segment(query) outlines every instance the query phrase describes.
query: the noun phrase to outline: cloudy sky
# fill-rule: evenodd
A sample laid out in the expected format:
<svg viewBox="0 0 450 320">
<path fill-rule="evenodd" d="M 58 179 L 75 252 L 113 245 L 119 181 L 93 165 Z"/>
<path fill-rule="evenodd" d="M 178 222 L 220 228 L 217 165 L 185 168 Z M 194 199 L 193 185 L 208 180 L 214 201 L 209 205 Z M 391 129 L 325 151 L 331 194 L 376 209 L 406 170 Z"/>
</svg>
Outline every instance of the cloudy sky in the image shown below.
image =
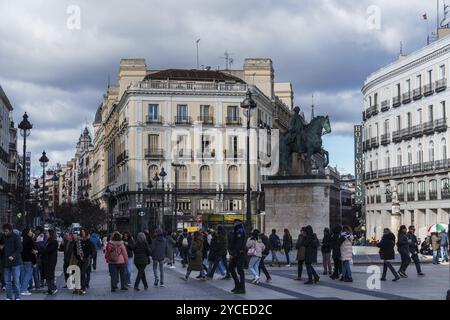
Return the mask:
<svg viewBox="0 0 450 320">
<path fill-rule="evenodd" d="M 0 5 L 0 83 L 14 106 L 14 119 L 17 124 L 26 110 L 34 127 L 29 142 L 33 157 L 32 174 L 39 174 L 37 158 L 44 148 L 47 152 L 52 165 L 65 162 L 73 156 L 74 148 L 83 126 L 92 122 L 96 108 L 100 103 L 110 74 L 111 82 L 115 82 L 120 58 L 145 57 L 149 68 L 196 68 L 195 40 L 200 38 L 200 64 L 223 68 L 226 64 L 222 57 L 226 51 L 233 53 L 233 68 L 241 68 L 246 57 L 269 57 L 273 59 L 277 82 L 292 82 L 295 92 L 295 104 L 301 106 L 309 118 L 311 95 L 315 96 L 316 114 L 327 114 L 331 117 L 333 133 L 324 138 L 325 146 L 331 153 L 331 163 L 344 172 L 353 172 L 353 150 L 352 127 L 361 121 L 361 87 L 366 77 L 374 70 L 398 58 L 400 40 L 405 52 L 411 52 L 426 44 L 427 24 L 421 16 L 427 12 L 430 32 L 436 26 L 436 1 L 420 0 L 285 0 L 280 1 L 258 0 L 192 0 L 136 1 L 24 0 L 1 0 Z M 68 28 L 76 25 L 68 9 L 73 4 L 80 9 L 80 29 Z"/>
</svg>

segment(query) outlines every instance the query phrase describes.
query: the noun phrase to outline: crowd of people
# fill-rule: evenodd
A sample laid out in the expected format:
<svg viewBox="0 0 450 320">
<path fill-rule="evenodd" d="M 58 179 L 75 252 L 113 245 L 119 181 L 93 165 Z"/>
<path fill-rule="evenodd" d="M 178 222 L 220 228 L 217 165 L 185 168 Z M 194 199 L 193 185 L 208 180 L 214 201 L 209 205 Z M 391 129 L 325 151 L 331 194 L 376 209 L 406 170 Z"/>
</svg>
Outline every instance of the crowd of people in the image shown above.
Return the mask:
<svg viewBox="0 0 450 320">
<path fill-rule="evenodd" d="M 303 284 L 310 285 L 319 282 L 320 278 L 314 267 L 320 249 L 322 258 L 323 274 L 334 280 L 353 282 L 351 266 L 352 266 L 354 238 L 351 228 L 347 226 L 336 226 L 331 229 L 324 228 L 321 242 L 311 226 L 303 227 L 295 243 L 288 229 L 284 229 L 282 237 L 278 236 L 274 229 L 269 236 L 255 229 L 248 235 L 241 220 L 235 220 L 233 228 L 229 233 L 221 224 L 213 230 L 189 232 L 185 229 L 181 232 L 168 232 L 158 229 L 151 233 L 147 229 L 137 234 L 136 241 L 129 232 L 120 233 L 116 231 L 101 238 L 97 231 L 81 228 L 79 233 L 65 233 L 62 241 L 58 242 L 58 236 L 54 230 L 44 230 L 41 226 L 35 229 L 25 228 L 20 235 L 10 224 L 3 225 L 3 232 L 0 236 L 0 269 L 2 273 L 2 288 L 6 288 L 7 300 L 18 300 L 44 288 L 48 294 L 55 295 L 58 291 L 55 281 L 55 271 L 58 261 L 58 251 L 62 253 L 63 272 L 67 285 L 75 269 L 79 271 L 79 281 L 75 281 L 66 289 L 73 289 L 73 294 L 85 295 L 90 287 L 91 272 L 96 270 L 98 253 L 103 252 L 109 271 L 111 292 L 125 291 L 132 287 L 139 292 L 141 283 L 145 291 L 149 288 L 145 268 L 152 263 L 155 287 L 165 287 L 164 267 L 175 268 L 176 256 L 186 271 L 181 279 L 188 282 L 192 272 L 198 272 L 196 279 L 203 281 L 212 281 L 218 272 L 223 280 L 233 279 L 234 283 L 233 293 L 242 294 L 246 292 L 244 269 L 248 269 L 253 277 L 250 283 L 259 284 L 263 273 L 267 282 L 273 281 L 265 263 L 267 256 L 271 254 L 270 266 L 281 265 L 279 254 L 285 254 L 287 268 L 291 263 L 290 252 L 295 249 L 297 253 L 297 281 L 305 280 Z M 419 256 L 419 247 L 420 243 L 415 235 L 415 228 L 401 226 L 396 237 L 389 229 L 385 229 L 381 241 L 377 242 L 383 262 L 383 272 L 380 280 L 385 281 L 388 269 L 393 273 L 394 281 L 407 277 L 406 272 L 409 264 L 413 260 L 418 275 L 423 276 Z M 431 234 L 430 241 L 433 252 L 433 263 L 439 263 L 439 254 L 443 260 L 448 261 L 448 234 L 444 231 L 438 234 Z M 395 270 L 391 263 L 395 258 L 395 246 L 401 258 L 400 270 Z M 307 278 L 302 278 L 304 265 L 306 268 Z"/>
</svg>

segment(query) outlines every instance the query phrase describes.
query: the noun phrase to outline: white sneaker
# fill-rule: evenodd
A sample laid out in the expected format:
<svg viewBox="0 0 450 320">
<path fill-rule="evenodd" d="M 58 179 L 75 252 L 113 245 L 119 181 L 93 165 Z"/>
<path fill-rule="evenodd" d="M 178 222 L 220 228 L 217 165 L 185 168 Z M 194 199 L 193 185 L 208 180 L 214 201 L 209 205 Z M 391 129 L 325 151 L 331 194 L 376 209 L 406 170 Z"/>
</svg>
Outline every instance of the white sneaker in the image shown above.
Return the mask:
<svg viewBox="0 0 450 320">
<path fill-rule="evenodd" d="M 22 292 L 21 295 L 24 296 L 28 296 L 32 295 L 32 293 L 28 291 L 24 291 L 26 292 Z"/>
<path fill-rule="evenodd" d="M 292 265 L 288 264 L 287 263 L 286 267 L 290 267 Z"/>
<path fill-rule="evenodd" d="M 175 265 L 171 265 L 169 268 L 173 269 L 177 267 Z"/>
<path fill-rule="evenodd" d="M 254 284 L 259 284 L 260 280 L 260 278 L 259 277 L 255 279 Z"/>
</svg>

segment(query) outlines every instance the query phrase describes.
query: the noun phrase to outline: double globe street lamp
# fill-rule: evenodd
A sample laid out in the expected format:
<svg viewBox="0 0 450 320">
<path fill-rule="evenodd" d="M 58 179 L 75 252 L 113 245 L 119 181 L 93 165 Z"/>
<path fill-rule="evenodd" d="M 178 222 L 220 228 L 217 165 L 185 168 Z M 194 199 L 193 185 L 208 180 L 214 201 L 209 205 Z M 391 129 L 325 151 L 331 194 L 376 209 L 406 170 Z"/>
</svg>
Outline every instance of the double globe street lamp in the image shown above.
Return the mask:
<svg viewBox="0 0 450 320">
<path fill-rule="evenodd" d="M 42 197 L 42 208 L 43 216 L 45 216 L 45 170 L 48 164 L 49 160 L 46 154 L 45 149 L 42 153 L 42 155 L 39 160 L 40 164 L 43 169 L 43 178 Z"/>
</svg>

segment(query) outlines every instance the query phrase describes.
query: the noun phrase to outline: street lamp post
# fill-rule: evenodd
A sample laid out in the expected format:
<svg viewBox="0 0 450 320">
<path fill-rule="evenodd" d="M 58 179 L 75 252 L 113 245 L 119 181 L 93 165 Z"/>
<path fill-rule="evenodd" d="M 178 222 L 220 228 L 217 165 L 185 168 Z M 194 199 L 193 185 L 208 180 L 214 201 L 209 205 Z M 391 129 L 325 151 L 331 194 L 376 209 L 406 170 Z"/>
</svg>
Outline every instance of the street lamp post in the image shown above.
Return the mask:
<svg viewBox="0 0 450 320">
<path fill-rule="evenodd" d="M 49 160 L 47 156 L 45 151 L 43 151 L 42 155 L 39 160 L 40 163 L 42 168 L 43 168 L 43 187 L 42 196 L 43 194 L 42 203 L 43 215 L 45 218 L 45 168 L 47 167 Z"/>
<path fill-rule="evenodd" d="M 177 211 L 178 213 L 177 206 L 177 200 L 178 184 L 179 176 L 178 178 L 179 173 L 178 170 L 181 166 L 180 164 L 172 163 L 173 168 L 174 166 L 175 172 L 175 177 L 174 196 L 174 210 L 173 225 L 172 229 L 174 233 L 175 232 L 177 231 L 178 223 L 178 218 Z"/>
<path fill-rule="evenodd" d="M 251 203 L 250 168 L 250 125 L 251 113 L 252 109 L 256 108 L 256 102 L 252 98 L 252 94 L 249 88 L 246 94 L 246 97 L 241 104 L 241 108 L 245 109 L 247 114 L 247 134 L 246 143 L 247 155 L 246 160 L 247 176 L 246 195 L 247 199 L 246 208 L 246 229 L 250 234 L 252 227 Z"/>
<path fill-rule="evenodd" d="M 23 190 L 22 201 L 22 209 L 24 216 L 24 224 L 26 225 L 28 224 L 27 219 L 27 214 L 25 205 L 26 191 L 26 174 L 27 170 L 26 161 L 26 139 L 30 134 L 30 132 L 33 126 L 32 125 L 28 120 L 28 116 L 26 112 L 23 116 L 23 119 L 18 126 L 19 130 L 20 128 L 20 133 L 23 137 L 24 138 L 23 143 L 23 169 L 22 186 Z"/>
<path fill-rule="evenodd" d="M 160 170 L 159 176 L 161 177 L 162 185 L 162 220 L 161 222 L 163 225 L 164 221 L 164 215 L 165 207 L 164 209 L 165 203 L 165 186 L 164 181 L 167 174 L 164 169 L 164 167 L 161 167 L 161 172 Z"/>
<path fill-rule="evenodd" d="M 157 208 L 156 204 L 157 194 L 158 183 L 160 179 L 157 172 L 155 172 L 155 174 L 153 178 L 153 180 L 155 183 L 155 192 L 154 209 L 153 213 L 154 217 L 154 226 L 156 226 L 156 222 L 157 218 L 156 219 L 157 213 Z"/>
</svg>

